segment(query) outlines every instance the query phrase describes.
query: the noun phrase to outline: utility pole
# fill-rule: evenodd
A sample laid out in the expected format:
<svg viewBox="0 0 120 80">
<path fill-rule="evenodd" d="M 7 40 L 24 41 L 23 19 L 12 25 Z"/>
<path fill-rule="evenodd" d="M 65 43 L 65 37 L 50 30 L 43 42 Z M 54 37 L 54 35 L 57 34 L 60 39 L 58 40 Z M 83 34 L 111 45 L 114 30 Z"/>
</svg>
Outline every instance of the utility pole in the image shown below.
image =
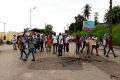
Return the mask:
<svg viewBox="0 0 120 80">
<path fill-rule="evenodd" d="M 30 8 L 30 29 L 32 29 L 31 20 L 31 14 L 32 10 L 36 9 L 36 7 L 32 8 Z"/>
<path fill-rule="evenodd" d="M 109 35 L 112 35 L 112 0 L 110 0 L 110 4 L 109 17 Z"/>
<path fill-rule="evenodd" d="M 5 34 L 5 25 L 6 23 L 4 21 L 4 36 Z"/>
<path fill-rule="evenodd" d="M 7 23 L 3 22 L 0 22 L 0 23 L 4 24 L 4 36 L 5 34 L 5 24 Z"/>
</svg>

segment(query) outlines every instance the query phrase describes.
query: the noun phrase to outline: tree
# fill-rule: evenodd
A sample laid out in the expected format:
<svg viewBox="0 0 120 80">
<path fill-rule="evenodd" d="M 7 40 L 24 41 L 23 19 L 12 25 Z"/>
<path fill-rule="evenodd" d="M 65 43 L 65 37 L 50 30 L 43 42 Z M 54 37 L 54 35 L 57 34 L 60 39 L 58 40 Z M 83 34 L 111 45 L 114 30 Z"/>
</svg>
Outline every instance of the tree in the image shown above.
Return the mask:
<svg viewBox="0 0 120 80">
<path fill-rule="evenodd" d="M 120 23 L 120 6 L 116 5 L 118 6 L 114 6 L 112 9 L 112 23 L 115 24 Z M 110 11 L 109 10 L 105 13 L 104 18 L 104 22 L 108 23 L 109 21 L 109 15 Z"/>
<path fill-rule="evenodd" d="M 95 12 L 94 16 L 95 24 L 96 26 L 99 22 L 98 21 L 98 16 L 99 16 L 98 12 Z"/>
<path fill-rule="evenodd" d="M 82 15 L 78 14 L 78 15 L 74 17 L 75 21 L 75 23 L 71 23 L 69 27 L 69 30 L 70 34 L 74 32 L 82 30 L 83 25 L 83 21 L 85 21 L 85 19 Z"/>
<path fill-rule="evenodd" d="M 84 9 L 83 14 L 85 19 L 89 19 L 89 17 L 91 13 L 90 14 L 91 8 L 89 4 L 86 4 L 84 7 Z"/>
<path fill-rule="evenodd" d="M 79 16 L 75 16 L 75 31 L 82 30 L 83 24 L 84 19 L 85 20 L 83 16 L 79 14 L 77 15 Z"/>
<path fill-rule="evenodd" d="M 47 34 L 51 35 L 53 31 L 52 32 L 53 26 L 51 24 L 47 24 L 45 27 L 44 33 L 47 35 L 49 35 Z"/>
</svg>

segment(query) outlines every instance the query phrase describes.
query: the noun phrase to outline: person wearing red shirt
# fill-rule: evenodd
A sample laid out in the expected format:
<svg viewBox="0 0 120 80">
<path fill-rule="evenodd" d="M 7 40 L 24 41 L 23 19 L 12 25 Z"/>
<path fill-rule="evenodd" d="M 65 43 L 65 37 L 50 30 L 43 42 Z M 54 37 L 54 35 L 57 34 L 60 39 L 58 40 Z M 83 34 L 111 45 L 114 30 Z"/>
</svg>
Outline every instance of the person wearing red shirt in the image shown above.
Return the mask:
<svg viewBox="0 0 120 80">
<path fill-rule="evenodd" d="M 108 51 L 106 57 L 110 57 L 109 56 L 110 49 L 113 53 L 114 57 L 117 57 L 115 53 L 114 53 L 112 41 L 112 36 L 110 35 L 108 42 L 108 48 L 109 46 Z"/>
</svg>

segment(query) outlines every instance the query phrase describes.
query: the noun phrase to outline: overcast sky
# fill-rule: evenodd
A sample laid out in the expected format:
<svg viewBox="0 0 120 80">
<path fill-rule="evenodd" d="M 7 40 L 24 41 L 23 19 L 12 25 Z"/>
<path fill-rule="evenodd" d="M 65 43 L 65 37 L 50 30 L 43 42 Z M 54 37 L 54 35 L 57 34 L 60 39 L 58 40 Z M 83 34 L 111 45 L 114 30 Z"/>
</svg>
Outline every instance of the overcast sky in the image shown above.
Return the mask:
<svg viewBox="0 0 120 80">
<path fill-rule="evenodd" d="M 75 22 L 74 17 L 78 15 L 78 14 L 82 14 L 83 8 L 85 5 L 86 4 L 90 4 L 90 5 L 92 8 L 90 20 L 94 20 L 94 14 L 95 12 L 99 12 L 99 22 L 103 22 L 103 17 L 106 11 L 108 10 L 109 6 L 109 0 L 0 0 L 0 22 L 5 22 L 6 24 L 6 31 L 23 31 L 23 27 L 24 28 L 30 27 L 30 8 L 32 8 L 36 7 L 36 9 L 32 10 L 32 28 L 44 28 L 45 24 L 50 24 L 54 26 L 53 30 L 59 32 L 63 32 L 64 30 L 64 26 L 67 30 L 67 24 L 70 25 L 70 23 Z M 120 0 L 113 0 L 113 6 L 116 5 L 120 5 Z M 0 31 L 4 31 L 4 27 L 3 23 L 0 23 Z"/>
</svg>

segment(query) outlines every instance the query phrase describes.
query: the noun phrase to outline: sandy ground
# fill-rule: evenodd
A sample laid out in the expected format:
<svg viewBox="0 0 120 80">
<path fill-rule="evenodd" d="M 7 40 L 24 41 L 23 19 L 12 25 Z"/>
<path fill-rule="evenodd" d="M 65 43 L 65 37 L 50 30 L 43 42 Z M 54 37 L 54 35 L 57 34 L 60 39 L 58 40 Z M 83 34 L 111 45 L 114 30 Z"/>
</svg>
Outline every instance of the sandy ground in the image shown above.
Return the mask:
<svg viewBox="0 0 120 80">
<path fill-rule="evenodd" d="M 85 57 L 86 52 L 84 49 L 83 55 L 81 52 L 79 56 L 75 54 L 75 45 L 76 44 L 72 43 L 70 45 L 70 51 L 69 53 L 65 53 L 64 52 L 63 57 L 59 57 L 59 58 L 51 53 L 43 52 L 39 52 L 39 50 L 37 54 L 35 54 L 36 58 L 36 61 L 34 62 L 31 61 L 32 57 L 30 55 L 30 58 L 25 62 L 21 60 L 19 60 L 19 50 L 15 51 L 12 49 L 12 45 L 8 45 L 0 46 L 0 80 L 120 80 L 120 50 L 118 49 L 114 49 L 116 54 L 119 56 L 116 58 L 112 57 L 114 56 L 110 54 L 110 56 L 111 57 L 107 58 L 103 56 L 102 47 L 99 48 L 99 52 L 100 56 L 96 56 L 94 51 L 94 55 L 92 55 L 90 59 L 86 58 Z"/>
</svg>

